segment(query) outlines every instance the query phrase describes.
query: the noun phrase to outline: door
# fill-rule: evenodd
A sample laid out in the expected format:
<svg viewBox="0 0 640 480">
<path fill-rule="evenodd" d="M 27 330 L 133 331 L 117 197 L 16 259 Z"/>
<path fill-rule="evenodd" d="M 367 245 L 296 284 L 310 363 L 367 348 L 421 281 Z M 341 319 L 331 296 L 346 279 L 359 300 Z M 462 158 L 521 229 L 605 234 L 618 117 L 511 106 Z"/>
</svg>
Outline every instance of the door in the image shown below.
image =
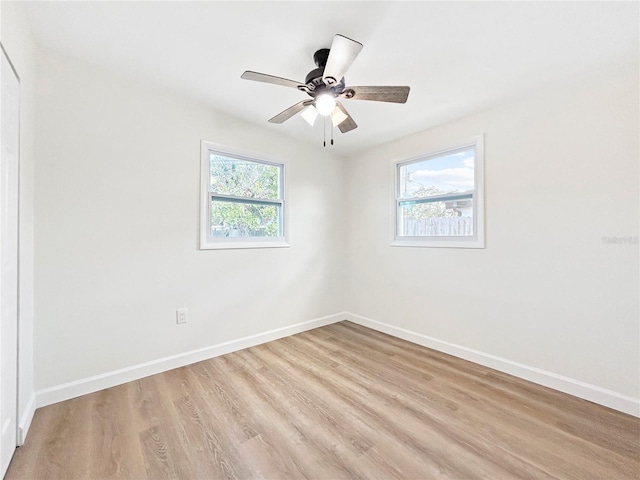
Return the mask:
<svg viewBox="0 0 640 480">
<path fill-rule="evenodd" d="M 18 204 L 19 146 L 19 114 L 20 106 L 19 97 L 20 89 L 19 80 L 5 53 L 2 49 L 0 87 L 1 91 L 0 104 L 1 117 L 0 180 L 0 358 L 0 431 L 1 435 L 0 456 L 0 477 L 4 475 L 15 450 L 17 442 L 17 386 L 18 312 Z"/>
</svg>

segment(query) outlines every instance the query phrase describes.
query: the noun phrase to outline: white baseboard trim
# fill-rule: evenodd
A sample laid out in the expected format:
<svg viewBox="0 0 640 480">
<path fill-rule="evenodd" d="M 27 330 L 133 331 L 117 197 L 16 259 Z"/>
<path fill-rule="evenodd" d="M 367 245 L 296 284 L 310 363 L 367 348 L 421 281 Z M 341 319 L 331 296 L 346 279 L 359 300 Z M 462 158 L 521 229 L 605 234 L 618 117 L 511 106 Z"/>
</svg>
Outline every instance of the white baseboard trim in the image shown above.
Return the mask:
<svg viewBox="0 0 640 480">
<path fill-rule="evenodd" d="M 370 319 L 350 312 L 346 312 L 346 319 L 357 324 L 460 358 L 554 389 L 640 418 L 640 399 L 635 398 L 567 377 L 468 348 Z"/>
<path fill-rule="evenodd" d="M 22 446 L 26 439 L 27 434 L 34 416 L 36 408 L 36 394 L 32 392 L 26 405 L 20 417 L 18 425 L 17 436 L 17 446 Z"/>
<path fill-rule="evenodd" d="M 37 408 L 73 398 L 208 359 L 313 329 L 345 320 L 448 354 L 590 401 L 640 418 L 640 399 L 635 398 L 567 377 L 431 337 L 364 317 L 350 312 L 342 312 L 336 314 L 249 336 L 243 338 L 164 358 L 48 388 L 40 390 L 31 396 L 18 424 L 18 444 L 22 445 Z"/>
<path fill-rule="evenodd" d="M 324 317 L 280 328 L 211 346 L 163 358 L 94 376 L 36 391 L 36 403 L 37 408 L 91 393 L 149 376 L 254 346 L 341 321 L 346 320 L 346 312 Z"/>
</svg>

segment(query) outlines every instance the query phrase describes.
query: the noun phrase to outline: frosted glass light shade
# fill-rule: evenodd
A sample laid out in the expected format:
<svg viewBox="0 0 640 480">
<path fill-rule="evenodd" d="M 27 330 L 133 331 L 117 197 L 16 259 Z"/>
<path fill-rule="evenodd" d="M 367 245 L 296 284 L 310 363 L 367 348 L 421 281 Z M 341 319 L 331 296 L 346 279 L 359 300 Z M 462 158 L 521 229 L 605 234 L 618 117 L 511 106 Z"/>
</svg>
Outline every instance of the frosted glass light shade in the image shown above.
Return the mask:
<svg viewBox="0 0 640 480">
<path fill-rule="evenodd" d="M 331 116 L 332 122 L 334 127 L 336 127 L 349 117 L 348 116 L 338 108 L 334 108 L 334 109 L 331 114 Z"/>
<path fill-rule="evenodd" d="M 336 103 L 335 99 L 332 95 L 326 94 L 322 94 L 316 98 L 315 106 L 319 114 L 325 116 L 329 115 L 336 107 Z"/>
<path fill-rule="evenodd" d="M 300 114 L 303 119 L 312 126 L 313 126 L 318 115 L 318 111 L 316 109 L 313 105 L 309 105 Z"/>
</svg>

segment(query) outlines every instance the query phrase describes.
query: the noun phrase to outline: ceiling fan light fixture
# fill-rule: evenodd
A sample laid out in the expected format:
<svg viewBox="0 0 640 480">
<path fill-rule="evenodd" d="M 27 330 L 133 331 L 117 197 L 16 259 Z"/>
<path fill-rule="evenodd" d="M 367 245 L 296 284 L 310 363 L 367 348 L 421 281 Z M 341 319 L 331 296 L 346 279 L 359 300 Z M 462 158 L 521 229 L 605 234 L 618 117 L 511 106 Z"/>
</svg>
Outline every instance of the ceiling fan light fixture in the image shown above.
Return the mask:
<svg viewBox="0 0 640 480">
<path fill-rule="evenodd" d="M 341 133 L 347 133 L 359 127 L 341 103 L 341 99 L 396 103 L 401 104 L 406 103 L 410 88 L 406 86 L 346 86 L 344 76 L 362 49 L 363 44 L 339 34 L 335 34 L 330 49 L 324 48 L 316 51 L 313 58 L 317 67 L 307 74 L 303 83 L 297 81 L 253 71 L 246 71 L 241 75 L 242 79 L 289 87 L 307 94 L 311 99 L 301 101 L 291 106 L 268 120 L 270 124 L 281 124 L 299 113 L 312 127 L 319 115 L 331 117 L 332 126 L 338 128 Z"/>
<path fill-rule="evenodd" d="M 336 100 L 331 94 L 323 93 L 316 98 L 315 103 L 315 107 L 320 115 L 327 116 L 331 114 L 334 110 L 336 106 Z"/>
<path fill-rule="evenodd" d="M 300 114 L 303 119 L 311 126 L 313 126 L 318 115 L 319 115 L 317 109 L 312 105 L 310 105 L 304 109 Z"/>
<path fill-rule="evenodd" d="M 331 117 L 332 121 L 334 127 L 336 127 L 346 120 L 349 116 L 343 112 L 340 108 L 336 107 L 331 113 Z"/>
</svg>

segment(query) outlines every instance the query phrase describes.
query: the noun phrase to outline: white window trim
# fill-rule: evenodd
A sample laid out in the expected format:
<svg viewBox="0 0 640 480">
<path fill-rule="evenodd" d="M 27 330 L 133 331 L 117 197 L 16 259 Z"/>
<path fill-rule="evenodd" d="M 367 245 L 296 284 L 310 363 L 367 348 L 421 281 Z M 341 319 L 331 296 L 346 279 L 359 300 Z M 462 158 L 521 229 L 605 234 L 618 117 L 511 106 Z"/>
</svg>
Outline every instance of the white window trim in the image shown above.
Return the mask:
<svg viewBox="0 0 640 480">
<path fill-rule="evenodd" d="M 288 205 L 286 199 L 286 179 L 287 171 L 286 162 L 268 157 L 262 154 L 202 140 L 201 147 L 200 192 L 200 250 L 257 248 L 285 248 L 290 246 L 288 239 L 288 228 L 289 218 Z M 243 158 L 252 161 L 275 165 L 282 168 L 282 201 L 282 237 L 224 237 L 214 238 L 209 235 L 209 214 L 211 193 L 209 189 L 210 183 L 210 174 L 209 155 L 211 151 L 224 155 Z M 265 203 L 281 203 L 266 200 Z M 216 195 L 220 197 L 226 197 L 223 195 Z"/>
<path fill-rule="evenodd" d="M 396 159 L 391 161 L 393 184 L 391 190 L 391 213 L 390 246 L 413 247 L 477 248 L 485 248 L 485 240 L 484 189 L 484 135 L 481 134 L 456 143 L 450 144 L 442 148 L 430 151 L 415 157 Z M 475 235 L 471 237 L 455 237 L 451 236 L 435 237 L 401 237 L 397 236 L 398 224 L 398 202 L 399 188 L 398 165 L 420 161 L 430 157 L 440 156 L 448 152 L 471 146 L 475 146 L 476 151 L 474 172 L 475 182 L 474 203 L 475 207 L 474 218 L 474 229 Z"/>
</svg>

